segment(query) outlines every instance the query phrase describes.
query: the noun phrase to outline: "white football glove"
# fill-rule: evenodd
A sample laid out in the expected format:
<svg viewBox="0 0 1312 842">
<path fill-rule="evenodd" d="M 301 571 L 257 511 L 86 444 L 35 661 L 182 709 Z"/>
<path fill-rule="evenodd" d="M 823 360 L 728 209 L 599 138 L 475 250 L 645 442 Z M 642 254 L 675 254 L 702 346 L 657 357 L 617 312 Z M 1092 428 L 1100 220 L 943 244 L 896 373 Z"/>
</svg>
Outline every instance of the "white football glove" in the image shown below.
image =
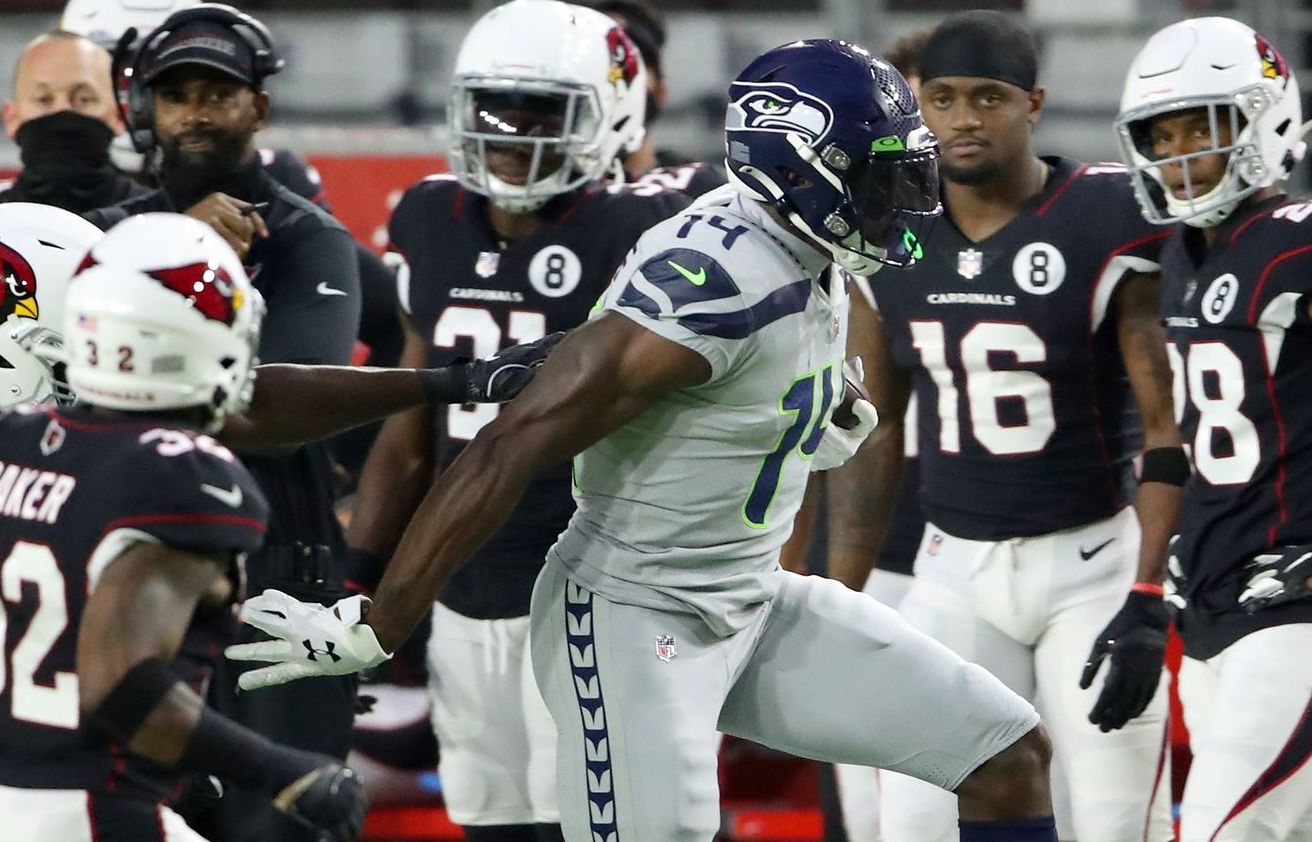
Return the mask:
<svg viewBox="0 0 1312 842">
<path fill-rule="evenodd" d="M 842 428 L 830 421 L 812 458 L 811 471 L 823 471 L 837 468 L 849 460 L 878 425 L 878 414 L 874 405 L 865 399 L 858 398 L 850 409 L 857 419 L 857 423 L 849 429 Z"/>
<path fill-rule="evenodd" d="M 246 600 L 240 608 L 240 620 L 272 636 L 276 640 L 234 645 L 226 648 L 225 655 L 231 660 L 273 662 L 272 665 L 243 673 L 237 682 L 242 690 L 252 690 L 281 684 L 305 677 L 351 674 L 377 665 L 393 657 L 382 649 L 371 627 L 361 622 L 365 609 L 371 602 L 360 594 L 340 600 L 332 606 L 301 602 L 278 590 L 267 589 L 260 595 Z"/>
</svg>

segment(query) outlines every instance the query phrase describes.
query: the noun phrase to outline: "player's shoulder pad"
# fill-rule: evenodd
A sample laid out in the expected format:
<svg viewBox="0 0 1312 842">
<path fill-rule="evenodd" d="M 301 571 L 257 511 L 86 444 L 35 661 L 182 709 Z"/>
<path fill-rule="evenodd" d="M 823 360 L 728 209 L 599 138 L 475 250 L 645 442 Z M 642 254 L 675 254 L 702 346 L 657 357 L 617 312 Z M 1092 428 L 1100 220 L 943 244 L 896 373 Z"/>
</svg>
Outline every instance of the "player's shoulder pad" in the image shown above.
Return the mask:
<svg viewBox="0 0 1312 842">
<path fill-rule="evenodd" d="M 1090 162 L 1078 164 L 1074 172 L 1069 174 L 1069 185 L 1065 186 L 1067 190 L 1080 197 L 1076 202 L 1081 202 L 1100 199 L 1105 202 L 1137 207 L 1134 191 L 1128 170 L 1123 164 L 1115 162 Z"/>
<path fill-rule="evenodd" d="M 647 184 L 640 181 L 621 184 L 607 184 L 604 189 L 595 191 L 591 198 L 600 205 L 601 211 L 609 218 L 617 216 L 627 220 L 641 221 L 647 227 L 676 213 L 689 205 L 691 198 L 683 192 L 656 184 Z"/>
<path fill-rule="evenodd" d="M 657 318 L 663 315 L 674 316 L 694 305 L 736 298 L 742 293 L 727 270 L 715 258 L 700 251 L 688 248 L 675 247 L 664 249 L 642 260 L 629 275 L 628 282 L 617 298 L 617 305 L 635 309 L 652 318 Z"/>
<path fill-rule="evenodd" d="M 1312 238 L 1312 199 L 1288 197 L 1285 201 L 1269 208 L 1236 226 L 1229 238 L 1232 245 L 1240 241 L 1251 242 L 1258 240 L 1274 255 L 1280 250 L 1306 246 Z"/>
<path fill-rule="evenodd" d="M 394 209 L 391 217 L 393 221 L 411 216 L 425 217 L 434 214 L 449 215 L 455 198 L 461 188 L 456 176 L 448 173 L 440 173 L 427 176 L 414 183 L 403 192 Z"/>
<path fill-rule="evenodd" d="M 143 428 L 136 436 L 136 456 L 133 461 L 139 466 L 137 505 L 141 514 L 227 521 L 262 532 L 269 513 L 268 503 L 253 477 L 232 451 L 212 437 L 190 429 L 162 425 Z"/>
</svg>

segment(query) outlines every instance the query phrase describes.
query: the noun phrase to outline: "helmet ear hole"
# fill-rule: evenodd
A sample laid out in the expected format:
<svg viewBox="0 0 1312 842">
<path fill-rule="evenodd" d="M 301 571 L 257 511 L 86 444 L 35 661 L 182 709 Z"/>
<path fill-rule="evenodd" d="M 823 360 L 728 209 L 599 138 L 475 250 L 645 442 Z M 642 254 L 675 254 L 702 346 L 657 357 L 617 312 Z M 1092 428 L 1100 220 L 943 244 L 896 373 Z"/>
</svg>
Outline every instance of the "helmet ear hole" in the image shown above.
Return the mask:
<svg viewBox="0 0 1312 842">
<path fill-rule="evenodd" d="M 791 187 L 801 189 L 812 186 L 812 181 L 801 173 L 791 168 L 785 167 L 779 167 L 778 170 L 784 181 Z"/>
</svg>

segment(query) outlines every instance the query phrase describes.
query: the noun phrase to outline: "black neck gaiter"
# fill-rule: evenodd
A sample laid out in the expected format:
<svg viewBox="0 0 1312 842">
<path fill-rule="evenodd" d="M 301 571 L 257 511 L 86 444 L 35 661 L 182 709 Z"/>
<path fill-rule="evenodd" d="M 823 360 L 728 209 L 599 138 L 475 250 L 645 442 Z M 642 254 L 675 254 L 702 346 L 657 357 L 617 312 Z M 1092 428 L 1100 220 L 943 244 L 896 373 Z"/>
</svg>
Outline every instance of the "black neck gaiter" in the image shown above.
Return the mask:
<svg viewBox="0 0 1312 842">
<path fill-rule="evenodd" d="M 14 186 L 28 201 L 56 206 L 77 214 L 112 204 L 116 201 L 121 176 L 110 163 L 109 146 L 113 138 L 113 131 L 100 120 L 68 110 L 26 121 L 16 132 L 15 139 L 21 151 L 22 169 Z"/>
</svg>

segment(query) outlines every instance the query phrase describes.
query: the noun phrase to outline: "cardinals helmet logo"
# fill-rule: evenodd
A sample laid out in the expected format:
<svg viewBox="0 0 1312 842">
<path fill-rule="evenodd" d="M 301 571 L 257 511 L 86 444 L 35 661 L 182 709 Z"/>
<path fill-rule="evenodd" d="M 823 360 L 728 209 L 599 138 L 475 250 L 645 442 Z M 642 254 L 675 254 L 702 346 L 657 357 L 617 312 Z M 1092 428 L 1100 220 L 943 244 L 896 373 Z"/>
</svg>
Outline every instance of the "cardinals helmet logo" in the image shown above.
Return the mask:
<svg viewBox="0 0 1312 842">
<path fill-rule="evenodd" d="M 1262 77 L 1269 79 L 1289 79 L 1289 67 L 1283 58 L 1273 46 L 1261 36 L 1256 35 L 1256 48 L 1260 58 Z"/>
<path fill-rule="evenodd" d="M 637 50 L 630 38 L 618 27 L 612 27 L 607 34 L 607 43 L 611 66 L 608 73 L 608 81 L 612 84 L 622 81 L 627 85 L 632 83 L 638 72 L 638 55 Z"/>
<path fill-rule="evenodd" d="M 0 323 L 13 315 L 36 320 L 39 316 L 36 275 L 29 261 L 12 248 L 0 242 L 0 278 L 3 282 L 3 287 L 0 291 Z"/>
<path fill-rule="evenodd" d="M 146 274 L 162 283 L 166 287 L 187 299 L 193 307 L 205 317 L 231 326 L 243 304 L 241 290 L 222 267 L 200 262 L 183 266 L 150 270 Z"/>
</svg>

